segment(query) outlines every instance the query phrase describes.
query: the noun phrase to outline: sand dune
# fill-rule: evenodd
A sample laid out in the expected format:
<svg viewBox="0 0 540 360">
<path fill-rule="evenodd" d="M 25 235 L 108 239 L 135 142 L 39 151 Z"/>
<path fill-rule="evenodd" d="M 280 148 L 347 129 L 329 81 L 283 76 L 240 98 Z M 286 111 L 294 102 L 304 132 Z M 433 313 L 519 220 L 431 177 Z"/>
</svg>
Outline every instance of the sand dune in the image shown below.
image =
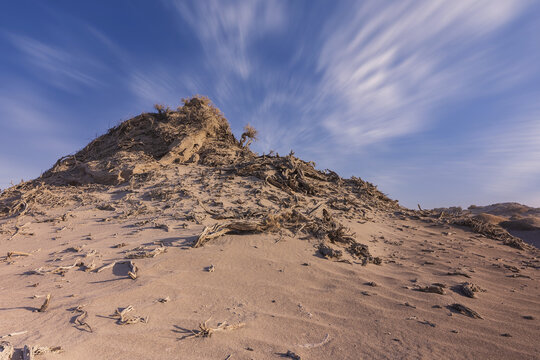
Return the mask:
<svg viewBox="0 0 540 360">
<path fill-rule="evenodd" d="M 38 359 L 245 359 L 539 359 L 540 301 L 538 251 L 494 224 L 443 212 L 405 209 L 360 178 L 343 179 L 331 171 L 321 171 L 294 156 L 256 156 L 243 141 L 236 141 L 222 115 L 205 99 L 193 98 L 177 111 L 162 111 L 133 118 L 95 140 L 77 154 L 62 159 L 40 178 L 10 188 L 0 194 L 0 254 L 5 255 L 0 265 L 0 336 L 15 348 L 13 359 L 21 358 L 25 344 Z M 41 308 L 50 293 L 47 309 Z"/>
</svg>

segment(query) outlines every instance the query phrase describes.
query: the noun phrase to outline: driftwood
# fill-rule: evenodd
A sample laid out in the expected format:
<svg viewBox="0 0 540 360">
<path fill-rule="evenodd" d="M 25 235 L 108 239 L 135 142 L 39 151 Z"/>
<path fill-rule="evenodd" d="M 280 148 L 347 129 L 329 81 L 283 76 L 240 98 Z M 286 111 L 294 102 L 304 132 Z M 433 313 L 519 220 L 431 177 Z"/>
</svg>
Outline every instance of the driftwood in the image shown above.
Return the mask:
<svg viewBox="0 0 540 360">
<path fill-rule="evenodd" d="M 198 204 L 202 207 L 204 211 L 208 213 L 210 215 L 214 216 L 218 216 L 221 215 L 217 212 L 211 210 L 206 207 L 202 201 L 199 200 L 201 199 L 197 199 Z"/>
<path fill-rule="evenodd" d="M 8 252 L 7 253 L 7 259 L 10 259 L 15 256 L 31 256 L 31 254 L 29 253 L 17 251 L 10 251 Z"/>
<path fill-rule="evenodd" d="M 249 232 L 252 233 L 256 233 L 263 232 L 270 227 L 263 221 L 236 221 L 232 222 L 223 224 L 215 224 L 211 226 L 206 226 L 202 232 L 199 236 L 197 240 L 193 245 L 194 249 L 202 246 L 209 241 L 216 238 L 231 232 L 245 233 Z"/>
<path fill-rule="evenodd" d="M 24 345 L 23 352 L 23 360 L 34 360 L 34 356 L 37 355 L 41 355 L 49 353 L 59 353 L 63 351 L 62 347 L 60 346 L 51 347 L 37 346 L 32 346 Z"/>
<path fill-rule="evenodd" d="M 456 303 L 449 305 L 448 308 L 464 315 L 477 319 L 483 319 L 483 318 L 480 314 L 468 307 L 458 303 Z"/>
<path fill-rule="evenodd" d="M 127 262 L 130 268 L 130 271 L 128 271 L 128 275 L 131 279 L 135 280 L 137 277 L 138 268 L 135 264 L 134 262 L 130 261 L 128 262 Z"/>
<path fill-rule="evenodd" d="M 81 262 L 77 261 L 72 265 L 66 266 L 60 266 L 53 269 L 45 269 L 42 267 L 26 272 L 26 274 L 37 275 L 56 274 L 62 275 L 62 276 L 69 270 L 75 267 L 85 265 Z"/>
<path fill-rule="evenodd" d="M 521 239 L 514 236 L 509 233 L 505 229 L 498 225 L 491 224 L 480 219 L 467 216 L 460 215 L 452 217 L 447 221 L 450 223 L 456 225 L 466 226 L 470 228 L 475 232 L 483 235 L 495 240 L 502 241 L 503 244 L 521 250 L 529 249 L 532 247 L 525 243 Z"/>
<path fill-rule="evenodd" d="M 446 273 L 448 274 L 446 275 L 455 276 L 463 276 L 467 278 L 471 278 L 472 277 L 468 274 L 462 271 L 458 270 L 455 270 L 451 272 Z"/>
<path fill-rule="evenodd" d="M 25 331 L 11 333 L 6 335 L 0 336 L 0 339 L 2 339 L 15 336 L 27 334 L 25 333 L 29 332 L 25 330 Z"/>
<path fill-rule="evenodd" d="M 326 245 L 325 243 L 321 242 L 318 246 L 318 251 L 323 257 L 328 258 L 333 258 L 340 259 L 344 253 L 340 250 L 333 249 Z"/>
<path fill-rule="evenodd" d="M 5 341 L 1 341 L 0 344 L 0 360 L 11 360 L 13 355 L 14 349 L 14 347 L 9 342 Z"/>
<path fill-rule="evenodd" d="M 130 316 L 129 313 L 134 310 L 134 306 L 130 305 L 125 308 L 121 310 L 118 308 L 112 316 L 114 318 L 118 319 L 117 322 L 120 325 L 126 325 L 133 324 L 141 322 L 143 323 L 147 323 L 148 321 L 148 317 L 144 318 L 139 316 L 134 315 Z"/>
<path fill-rule="evenodd" d="M 77 315 L 73 321 L 76 327 L 82 330 L 86 330 L 90 332 L 94 332 L 93 331 L 91 327 L 86 321 L 88 317 L 88 313 L 87 311 L 83 309 L 83 305 L 80 305 L 72 309 L 74 313 L 75 312 L 79 314 L 80 315 Z"/>
<path fill-rule="evenodd" d="M 476 298 L 476 293 L 479 292 L 483 292 L 487 291 L 481 288 L 477 285 L 472 283 L 466 282 L 462 284 L 459 287 L 460 292 L 464 295 L 471 298 Z"/>
<path fill-rule="evenodd" d="M 150 251 L 146 250 L 143 250 L 132 253 L 127 255 L 126 258 L 129 259 L 134 259 L 151 258 L 156 257 L 156 256 L 161 254 L 167 252 L 167 248 L 162 246 L 160 246 Z"/>
<path fill-rule="evenodd" d="M 63 352 L 63 348 L 60 346 L 49 347 L 41 346 L 33 346 L 32 348 L 34 355 L 41 355 L 49 353 L 58 353 Z"/>
<path fill-rule="evenodd" d="M 433 293 L 439 294 L 442 295 L 446 294 L 445 288 L 444 284 L 435 283 L 433 284 L 428 286 L 420 287 L 415 288 L 414 290 L 422 292 Z"/>
<path fill-rule="evenodd" d="M 217 332 L 234 330 L 245 326 L 245 323 L 241 323 L 229 325 L 225 322 L 221 323 L 215 328 L 208 327 L 207 322 L 211 319 L 209 319 L 204 322 L 199 324 L 199 330 L 191 330 L 192 333 L 184 338 L 199 337 L 209 337 L 213 334 Z"/>
<path fill-rule="evenodd" d="M 91 263 L 87 265 L 88 264 L 82 263 L 79 264 L 84 271 L 86 272 L 90 272 L 96 269 L 95 261 L 96 260 L 92 259 Z"/>
<path fill-rule="evenodd" d="M 48 309 L 50 302 L 51 296 L 50 292 L 49 295 L 48 293 L 44 302 L 41 307 L 36 311 L 40 312 L 44 312 Z"/>
</svg>

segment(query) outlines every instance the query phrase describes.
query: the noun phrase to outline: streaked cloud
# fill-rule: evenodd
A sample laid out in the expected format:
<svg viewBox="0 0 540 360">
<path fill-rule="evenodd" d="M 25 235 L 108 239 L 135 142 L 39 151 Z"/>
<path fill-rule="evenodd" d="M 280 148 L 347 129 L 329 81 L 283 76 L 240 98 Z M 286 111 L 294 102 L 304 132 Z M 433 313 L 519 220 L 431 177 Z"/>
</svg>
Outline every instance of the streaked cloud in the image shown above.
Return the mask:
<svg viewBox="0 0 540 360">
<path fill-rule="evenodd" d="M 6 35 L 14 47 L 24 55 L 28 63 L 38 76 L 44 77 L 48 82 L 66 90 L 72 90 L 74 85 L 80 85 L 92 87 L 99 85 L 99 81 L 83 69 L 96 66 L 91 59 L 82 56 L 78 57 L 71 53 L 56 46 L 53 46 L 26 36 L 11 33 Z"/>
<path fill-rule="evenodd" d="M 496 70 L 494 77 L 504 77 L 506 70 L 498 65 L 489 50 L 490 44 L 484 41 L 486 37 L 494 37 L 499 29 L 514 19 L 523 9 L 523 2 L 517 1 L 494 2 L 490 1 L 403 1 L 390 3 L 384 2 L 359 2 L 347 3 L 351 8 L 347 13 L 341 12 L 324 28 L 324 42 L 319 60 L 319 70 L 324 73 L 320 88 L 335 104 L 335 109 L 327 115 L 324 125 L 336 138 L 345 139 L 348 146 L 358 147 L 423 130 L 430 121 L 431 112 L 442 100 L 447 101 L 453 98 L 479 94 L 485 90 L 475 86 L 475 82 L 493 76 L 484 69 Z"/>
<path fill-rule="evenodd" d="M 190 2 L 177 0 L 172 2 L 173 6 L 177 9 L 183 20 L 192 27 L 207 55 L 207 61 L 210 67 L 224 67 L 231 70 L 243 79 L 247 79 L 253 70 L 252 55 L 249 48 L 260 34 L 277 31 L 282 27 L 285 17 L 285 3 L 274 1 L 257 0 L 249 1 L 221 1 L 217 0 Z"/>
</svg>

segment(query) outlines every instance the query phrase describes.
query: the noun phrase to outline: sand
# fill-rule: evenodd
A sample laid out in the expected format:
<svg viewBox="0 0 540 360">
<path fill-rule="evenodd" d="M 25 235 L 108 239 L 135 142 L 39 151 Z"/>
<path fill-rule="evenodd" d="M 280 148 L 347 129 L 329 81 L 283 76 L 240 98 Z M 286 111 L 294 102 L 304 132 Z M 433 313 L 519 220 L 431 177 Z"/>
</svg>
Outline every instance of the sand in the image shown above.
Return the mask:
<svg viewBox="0 0 540 360">
<path fill-rule="evenodd" d="M 25 345 L 62 346 L 64 353 L 43 355 L 44 359 L 226 359 L 276 359 L 290 350 L 308 359 L 439 358 L 457 359 L 500 358 L 533 359 L 539 356 L 540 289 L 537 277 L 538 261 L 532 253 L 514 249 L 464 229 L 428 224 L 399 216 L 378 214 L 370 221 L 345 221 L 361 243 L 368 244 L 372 253 L 384 259 L 380 266 L 338 262 L 322 258 L 316 251 L 317 240 L 304 236 L 295 237 L 287 231 L 275 234 L 225 235 L 200 248 L 190 248 L 205 223 L 212 223 L 208 216 L 201 224 L 178 217 L 177 210 L 196 211 L 202 219 L 204 210 L 191 199 L 182 199 L 176 211 L 158 210 L 167 206 L 167 201 L 145 201 L 155 212 L 126 219 L 113 219 L 119 214 L 125 197 L 143 198 L 145 187 L 134 194 L 119 186 L 98 194 L 101 202 L 119 207 L 116 211 L 98 210 L 95 205 L 83 206 L 67 212 L 62 208 L 41 217 L 68 214 L 65 221 L 41 222 L 33 217 L 24 215 L 15 221 L 24 225 L 24 232 L 11 239 L 4 234 L 0 242 L 0 254 L 15 251 L 28 252 L 30 256 L 14 256 L 0 265 L 1 288 L 0 335 L 23 331 L 28 333 L 7 338 L 18 350 Z M 64 274 L 26 275 L 31 270 L 93 262 L 98 267 L 113 261 L 125 261 L 125 251 L 141 246 L 156 248 L 163 244 L 168 251 L 153 258 L 133 259 L 139 269 L 137 280 L 130 279 L 126 263 L 97 273 L 74 268 Z M 182 338 L 208 319 L 211 327 L 225 321 L 230 324 L 246 323 L 241 329 L 216 333 L 210 338 Z M 191 182 L 199 167 L 180 165 L 181 182 L 203 202 L 209 202 L 204 190 L 216 184 L 200 185 Z M 262 186 L 257 179 L 237 179 L 224 184 L 222 201 L 244 196 L 242 188 L 251 183 Z M 147 322 L 121 326 L 111 316 L 116 309 L 133 305 L 135 314 L 147 318 Z M 470 280 L 486 290 L 473 299 L 464 296 L 452 287 Z M 69 309 L 84 305 L 92 333 L 74 324 L 75 313 Z M 447 305 L 461 303 L 477 311 L 484 319 L 474 319 L 452 312 Z M 445 295 L 415 291 L 415 287 L 443 282 L 447 289 Z M 42 313 L 35 311 L 51 293 L 50 309 Z M 471 277 L 446 275 L 458 269 Z M 168 225 L 169 231 L 155 227 L 156 222 Z M 211 273 L 205 269 L 212 264 L 215 270 Z M 127 245 L 119 248 L 112 247 L 120 242 Z"/>
<path fill-rule="evenodd" d="M 109 184 L 64 185 L 40 188 L 44 201 L 28 202 L 14 214 L 0 218 L 0 280 L 0 336 L 15 347 L 14 359 L 21 359 L 23 346 L 62 347 L 62 351 L 37 355 L 36 359 L 277 359 L 281 358 L 326 359 L 540 359 L 540 294 L 538 250 L 527 246 L 520 250 L 445 220 L 444 215 L 404 209 L 364 184 L 362 193 L 349 192 L 358 181 L 317 190 L 315 179 L 301 184 L 308 169 L 295 171 L 297 182 L 281 183 L 279 178 L 265 179 L 253 174 L 239 175 L 220 166 L 174 161 L 162 166 L 151 166 L 151 175 L 136 181 L 120 181 Z M 250 221 L 293 210 L 314 221 L 288 224 L 260 232 L 230 233 L 212 239 L 199 248 L 193 247 L 205 227 L 237 220 Z M 333 232 L 315 236 L 313 224 L 335 226 L 343 232 L 334 243 L 329 240 Z M 338 259 L 323 257 L 317 249 L 321 241 L 344 254 Z M 369 261 L 348 251 L 350 244 L 366 244 L 371 257 Z M 464 305 L 482 316 L 480 320 L 455 311 L 454 304 Z M 472 299 L 462 292 L 461 284 L 468 282 L 480 288 Z M 210 336 L 199 328 L 201 323 L 215 330 Z M 45 311 L 38 311 L 49 293 L 51 299 Z M 441 293 L 418 291 L 429 286 L 439 289 Z M 36 187 L 29 184 L 19 187 L 24 194 Z M 117 314 L 131 305 L 133 309 L 121 317 Z"/>
</svg>

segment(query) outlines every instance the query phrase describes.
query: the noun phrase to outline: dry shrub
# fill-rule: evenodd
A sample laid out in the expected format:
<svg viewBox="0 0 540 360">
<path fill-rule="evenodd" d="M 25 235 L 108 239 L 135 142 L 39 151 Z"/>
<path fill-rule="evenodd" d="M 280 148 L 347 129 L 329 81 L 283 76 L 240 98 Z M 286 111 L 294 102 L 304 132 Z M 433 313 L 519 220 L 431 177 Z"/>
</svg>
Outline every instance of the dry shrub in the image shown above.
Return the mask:
<svg viewBox="0 0 540 360">
<path fill-rule="evenodd" d="M 248 124 L 244 126 L 244 131 L 241 136 L 240 143 L 240 145 L 244 148 L 248 148 L 251 143 L 256 140 L 257 140 L 258 135 L 258 131 L 252 126 L 248 123 Z"/>
<path fill-rule="evenodd" d="M 155 103 L 154 108 L 159 114 L 165 114 L 171 112 L 171 110 L 169 106 L 167 106 L 160 104 L 156 104 Z"/>
</svg>

